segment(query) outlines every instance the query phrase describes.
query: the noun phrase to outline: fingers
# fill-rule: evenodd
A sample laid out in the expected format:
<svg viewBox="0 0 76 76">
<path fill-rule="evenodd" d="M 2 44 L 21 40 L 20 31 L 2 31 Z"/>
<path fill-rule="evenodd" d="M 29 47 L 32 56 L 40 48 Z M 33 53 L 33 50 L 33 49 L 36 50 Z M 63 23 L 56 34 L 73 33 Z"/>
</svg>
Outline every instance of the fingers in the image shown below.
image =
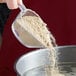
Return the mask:
<svg viewBox="0 0 76 76">
<path fill-rule="evenodd" d="M 0 0 L 0 3 L 5 3 L 5 1 L 4 0 Z"/>
<path fill-rule="evenodd" d="M 17 0 L 6 0 L 7 5 L 9 9 L 17 9 L 18 8 L 18 4 Z"/>
<path fill-rule="evenodd" d="M 22 5 L 22 0 L 17 0 L 18 4 Z"/>
<path fill-rule="evenodd" d="M 22 0 L 0 0 L 0 3 L 6 3 L 9 9 L 17 9 L 18 8 L 18 4 L 22 5 Z"/>
</svg>

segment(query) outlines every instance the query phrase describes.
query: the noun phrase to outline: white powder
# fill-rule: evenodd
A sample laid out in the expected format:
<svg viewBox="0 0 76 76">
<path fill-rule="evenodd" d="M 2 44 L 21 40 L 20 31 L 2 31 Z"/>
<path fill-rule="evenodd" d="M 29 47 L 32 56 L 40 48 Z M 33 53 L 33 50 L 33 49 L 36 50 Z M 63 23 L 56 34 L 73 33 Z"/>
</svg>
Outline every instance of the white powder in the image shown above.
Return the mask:
<svg viewBox="0 0 76 76">
<path fill-rule="evenodd" d="M 55 67 L 56 62 L 55 57 L 55 53 L 56 55 L 54 47 L 52 43 L 52 41 L 55 45 L 56 43 L 55 42 L 55 38 L 53 36 L 49 31 L 46 25 L 41 19 L 40 17 L 32 16 L 24 16 L 23 18 L 19 19 L 16 20 L 17 24 L 18 23 L 25 29 L 29 32 L 38 40 L 44 45 L 44 48 L 49 48 L 50 50 L 49 54 L 50 53 L 49 59 L 51 60 L 52 60 L 52 65 L 51 63 L 52 68 L 48 69 L 46 69 L 46 76 L 65 76 L 61 74 L 60 74 L 58 70 L 59 69 Z M 50 58 L 51 58 L 52 59 L 50 59 Z"/>
<path fill-rule="evenodd" d="M 53 45 L 52 42 L 55 43 L 55 40 L 53 36 L 48 30 L 45 23 L 41 20 L 41 18 L 34 16 L 25 16 L 21 19 L 17 19 L 16 22 L 18 23 L 25 29 L 29 32 L 37 39 L 46 47 L 46 45 L 52 46 L 51 47 L 51 49 Z M 52 37 L 52 41 L 51 39 Z M 45 43 L 46 43 L 46 44 L 45 45 Z"/>
</svg>

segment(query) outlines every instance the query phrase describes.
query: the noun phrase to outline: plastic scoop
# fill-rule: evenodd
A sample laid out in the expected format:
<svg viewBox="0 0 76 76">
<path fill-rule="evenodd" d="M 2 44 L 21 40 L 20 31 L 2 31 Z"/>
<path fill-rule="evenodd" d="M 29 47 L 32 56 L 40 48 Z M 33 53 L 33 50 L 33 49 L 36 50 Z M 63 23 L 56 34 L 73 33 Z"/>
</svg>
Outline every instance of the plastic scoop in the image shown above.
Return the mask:
<svg viewBox="0 0 76 76">
<path fill-rule="evenodd" d="M 44 47 L 39 40 L 36 39 L 31 33 L 30 31 L 29 33 L 26 29 L 25 30 L 23 26 L 25 26 L 24 21 L 21 21 L 24 23 L 20 24 L 19 24 L 15 21 L 18 19 L 23 17 L 24 16 L 37 16 L 35 17 L 39 16 L 39 15 L 30 9 L 27 9 L 24 5 L 23 3 L 23 5 L 19 5 L 19 7 L 21 11 L 20 12 L 14 21 L 12 25 L 12 31 L 14 35 L 21 44 L 29 48 L 40 48 Z"/>
</svg>

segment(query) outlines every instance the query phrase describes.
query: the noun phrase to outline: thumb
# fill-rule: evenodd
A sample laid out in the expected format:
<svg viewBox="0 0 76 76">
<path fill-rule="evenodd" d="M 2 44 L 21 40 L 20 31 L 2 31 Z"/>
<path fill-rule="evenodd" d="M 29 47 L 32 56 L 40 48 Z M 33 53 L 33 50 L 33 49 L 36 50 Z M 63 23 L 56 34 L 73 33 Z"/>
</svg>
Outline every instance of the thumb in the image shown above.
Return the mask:
<svg viewBox="0 0 76 76">
<path fill-rule="evenodd" d="M 22 5 L 23 4 L 22 0 L 17 0 L 18 4 Z"/>
<path fill-rule="evenodd" d="M 6 0 L 7 5 L 9 9 L 17 9 L 18 7 L 18 5 L 17 0 Z"/>
</svg>

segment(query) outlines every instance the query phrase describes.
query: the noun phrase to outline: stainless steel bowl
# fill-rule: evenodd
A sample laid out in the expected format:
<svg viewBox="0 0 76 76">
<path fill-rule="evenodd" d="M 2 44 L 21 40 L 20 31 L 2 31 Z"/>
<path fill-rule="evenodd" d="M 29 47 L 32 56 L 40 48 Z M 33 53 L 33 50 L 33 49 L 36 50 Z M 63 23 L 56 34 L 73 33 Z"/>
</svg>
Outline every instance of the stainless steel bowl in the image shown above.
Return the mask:
<svg viewBox="0 0 76 76">
<path fill-rule="evenodd" d="M 49 59 L 49 49 L 40 49 L 36 50 L 27 54 L 25 54 L 19 58 L 15 65 L 16 72 L 21 76 L 46 76 L 44 74 L 44 71 L 43 71 L 46 66 L 49 65 L 47 66 L 51 65 L 51 61 Z M 76 46 L 75 45 L 71 45 L 69 46 L 61 46 L 55 47 L 57 55 L 57 59 L 58 65 L 76 65 Z M 25 72 L 25 75 L 24 74 Z"/>
</svg>

